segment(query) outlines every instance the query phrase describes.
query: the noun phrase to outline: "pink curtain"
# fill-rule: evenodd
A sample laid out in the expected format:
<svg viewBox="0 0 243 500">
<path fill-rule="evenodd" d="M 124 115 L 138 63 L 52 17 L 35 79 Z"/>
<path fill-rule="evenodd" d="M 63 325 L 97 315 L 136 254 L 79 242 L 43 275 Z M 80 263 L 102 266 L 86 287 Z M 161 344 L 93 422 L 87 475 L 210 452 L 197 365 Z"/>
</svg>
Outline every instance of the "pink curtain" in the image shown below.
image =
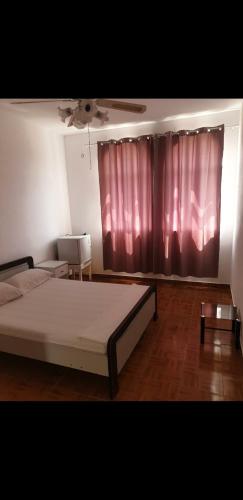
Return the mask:
<svg viewBox="0 0 243 500">
<path fill-rule="evenodd" d="M 103 143 L 98 143 L 98 159 L 100 186 L 103 244 L 103 251 L 104 269 L 110 269 L 115 271 L 138 272 L 150 272 L 153 266 L 152 212 L 152 138 L 143 137 L 139 140 L 125 139 L 121 141 L 114 141 Z"/>
<path fill-rule="evenodd" d="M 127 139 L 98 143 L 98 154 L 103 240 L 104 269 L 131 272 L 153 272 L 168 275 L 175 274 L 181 276 L 214 277 L 218 275 L 221 176 L 223 151 L 224 125 L 210 129 L 204 128 L 194 131 L 169 132 L 163 135 L 145 136 L 135 139 Z"/>
<path fill-rule="evenodd" d="M 223 125 L 217 128 L 204 128 L 189 132 L 170 133 L 154 138 L 154 222 L 153 226 L 154 242 L 154 272 L 168 275 L 175 274 L 181 276 L 210 277 L 217 277 L 218 273 L 220 222 L 221 177 L 224 133 Z"/>
</svg>

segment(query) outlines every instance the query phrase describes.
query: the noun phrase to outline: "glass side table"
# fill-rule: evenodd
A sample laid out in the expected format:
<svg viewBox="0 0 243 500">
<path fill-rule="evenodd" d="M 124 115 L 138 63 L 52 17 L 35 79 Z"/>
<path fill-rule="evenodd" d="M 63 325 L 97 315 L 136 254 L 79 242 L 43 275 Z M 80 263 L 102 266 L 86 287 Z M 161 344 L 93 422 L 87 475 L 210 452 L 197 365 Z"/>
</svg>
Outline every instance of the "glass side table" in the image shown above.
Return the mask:
<svg viewBox="0 0 243 500">
<path fill-rule="evenodd" d="M 235 337 L 235 344 L 237 350 L 240 346 L 240 333 L 241 323 L 238 311 L 237 306 L 233 305 L 214 304 L 206 303 L 201 303 L 201 323 L 200 336 L 201 344 L 204 344 L 205 330 L 211 330 L 232 331 Z M 207 318 L 210 319 L 223 320 L 227 320 L 231 322 L 231 329 L 221 328 L 217 327 L 207 327 L 205 323 Z"/>
</svg>

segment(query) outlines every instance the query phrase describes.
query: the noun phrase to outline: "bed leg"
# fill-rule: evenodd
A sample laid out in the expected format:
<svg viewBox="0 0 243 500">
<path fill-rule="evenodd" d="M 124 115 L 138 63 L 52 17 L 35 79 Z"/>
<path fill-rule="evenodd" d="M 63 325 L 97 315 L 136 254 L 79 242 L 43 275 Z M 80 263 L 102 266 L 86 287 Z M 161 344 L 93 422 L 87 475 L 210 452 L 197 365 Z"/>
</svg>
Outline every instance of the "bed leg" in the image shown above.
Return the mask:
<svg viewBox="0 0 243 500">
<path fill-rule="evenodd" d="M 109 376 L 109 387 L 110 399 L 112 399 L 112 401 L 118 392 L 118 384 L 117 375 L 116 377 L 112 376 Z"/>
<path fill-rule="evenodd" d="M 118 391 L 118 376 L 117 363 L 116 344 L 116 340 L 111 336 L 108 341 L 107 347 L 108 363 L 109 385 L 110 398 L 113 399 L 117 393 Z"/>
</svg>

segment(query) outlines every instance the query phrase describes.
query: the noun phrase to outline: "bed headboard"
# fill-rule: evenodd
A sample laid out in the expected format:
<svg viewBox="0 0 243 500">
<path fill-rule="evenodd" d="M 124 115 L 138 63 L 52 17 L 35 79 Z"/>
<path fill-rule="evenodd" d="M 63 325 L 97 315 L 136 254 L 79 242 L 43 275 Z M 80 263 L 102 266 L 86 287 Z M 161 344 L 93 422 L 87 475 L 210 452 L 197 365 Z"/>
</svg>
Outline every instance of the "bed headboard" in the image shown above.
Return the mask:
<svg viewBox="0 0 243 500">
<path fill-rule="evenodd" d="M 32 256 L 28 256 L 17 260 L 8 262 L 0 265 L 0 281 L 3 281 L 7 279 L 16 274 L 31 268 L 34 268 L 34 264 Z"/>
</svg>

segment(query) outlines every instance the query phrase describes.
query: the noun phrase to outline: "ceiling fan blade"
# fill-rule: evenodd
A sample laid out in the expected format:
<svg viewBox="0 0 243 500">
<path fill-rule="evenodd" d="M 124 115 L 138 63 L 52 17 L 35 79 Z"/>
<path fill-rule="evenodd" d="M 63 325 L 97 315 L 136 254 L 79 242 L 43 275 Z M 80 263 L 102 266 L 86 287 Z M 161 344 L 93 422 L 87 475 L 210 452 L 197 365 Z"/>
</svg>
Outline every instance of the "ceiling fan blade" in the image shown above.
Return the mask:
<svg viewBox="0 0 243 500">
<path fill-rule="evenodd" d="M 96 99 L 96 102 L 97 106 L 98 106 L 125 111 L 137 113 L 144 113 L 147 109 L 145 105 L 136 104 L 134 103 L 130 103 L 119 101 L 107 99 Z"/>
<path fill-rule="evenodd" d="M 74 114 L 72 114 L 67 126 L 69 127 L 73 125 L 74 118 Z"/>
<path fill-rule="evenodd" d="M 27 101 L 15 102 L 10 103 L 12 104 L 25 104 L 36 103 L 40 103 L 57 102 L 73 101 L 77 101 L 74 99 L 56 99 L 52 100 L 47 100 L 37 101 L 39 100 L 33 101 Z"/>
</svg>

